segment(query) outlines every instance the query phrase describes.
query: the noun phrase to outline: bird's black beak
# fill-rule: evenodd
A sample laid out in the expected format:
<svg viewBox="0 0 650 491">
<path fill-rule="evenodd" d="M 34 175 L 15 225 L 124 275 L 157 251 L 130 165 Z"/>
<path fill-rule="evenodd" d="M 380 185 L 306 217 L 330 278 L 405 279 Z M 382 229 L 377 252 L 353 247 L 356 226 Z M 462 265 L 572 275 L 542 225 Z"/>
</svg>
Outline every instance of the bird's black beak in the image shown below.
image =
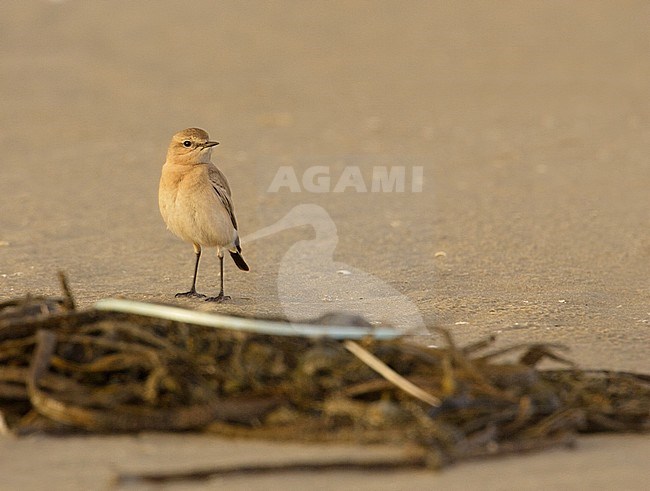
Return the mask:
<svg viewBox="0 0 650 491">
<path fill-rule="evenodd" d="M 219 142 L 213 141 L 208 141 L 204 143 L 203 146 L 207 148 L 215 146 L 219 144 Z"/>
</svg>

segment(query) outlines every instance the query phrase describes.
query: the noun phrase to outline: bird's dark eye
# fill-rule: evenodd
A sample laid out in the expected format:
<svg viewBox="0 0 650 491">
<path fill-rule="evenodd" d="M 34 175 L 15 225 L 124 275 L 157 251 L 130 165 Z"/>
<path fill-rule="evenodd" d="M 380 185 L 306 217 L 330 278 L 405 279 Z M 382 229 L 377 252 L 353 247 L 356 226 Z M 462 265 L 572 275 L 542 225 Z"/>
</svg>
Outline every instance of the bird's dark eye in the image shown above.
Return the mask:
<svg viewBox="0 0 650 491">
<path fill-rule="evenodd" d="M 186 139 L 183 143 L 184 146 L 186 147 L 190 147 L 192 145 L 191 141 L 187 140 Z"/>
</svg>

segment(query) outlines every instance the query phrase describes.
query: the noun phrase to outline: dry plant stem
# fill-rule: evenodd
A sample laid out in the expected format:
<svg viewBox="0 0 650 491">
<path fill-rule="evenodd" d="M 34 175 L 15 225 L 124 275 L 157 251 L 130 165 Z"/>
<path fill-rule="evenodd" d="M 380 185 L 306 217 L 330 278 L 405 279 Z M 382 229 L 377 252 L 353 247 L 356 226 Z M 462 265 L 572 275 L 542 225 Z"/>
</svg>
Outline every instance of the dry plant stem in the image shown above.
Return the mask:
<svg viewBox="0 0 650 491">
<path fill-rule="evenodd" d="M 76 305 L 65 274 L 63 271 L 59 271 L 58 275 L 62 290 L 64 294 L 64 298 L 63 305 L 67 310 L 72 311 L 76 310 Z"/>
<path fill-rule="evenodd" d="M 372 354 L 353 341 L 347 340 L 343 342 L 345 348 L 375 371 L 388 380 L 412 396 L 432 406 L 436 407 L 440 406 L 441 401 L 437 398 L 418 387 L 397 373 Z"/>
<path fill-rule="evenodd" d="M 225 467 L 220 467 L 165 473 L 147 473 L 119 474 L 116 479 L 116 484 L 131 484 L 139 482 L 154 483 L 166 483 L 191 480 L 196 481 L 209 479 L 213 477 L 262 475 L 295 472 L 334 471 L 381 471 L 385 472 L 406 469 L 423 468 L 427 466 L 426 456 L 417 455 L 401 459 L 375 460 L 352 460 L 321 462 L 296 462 L 273 464 L 255 464 Z"/>
<path fill-rule="evenodd" d="M 211 313 L 194 311 L 182 308 L 117 299 L 105 299 L 97 302 L 94 308 L 98 310 L 127 313 L 211 327 L 282 336 L 295 336 L 316 338 L 353 339 L 360 339 L 366 337 L 389 340 L 400 338 L 399 332 L 391 328 L 364 328 L 353 326 L 321 326 L 313 324 L 278 322 L 259 319 L 250 319 Z"/>
</svg>

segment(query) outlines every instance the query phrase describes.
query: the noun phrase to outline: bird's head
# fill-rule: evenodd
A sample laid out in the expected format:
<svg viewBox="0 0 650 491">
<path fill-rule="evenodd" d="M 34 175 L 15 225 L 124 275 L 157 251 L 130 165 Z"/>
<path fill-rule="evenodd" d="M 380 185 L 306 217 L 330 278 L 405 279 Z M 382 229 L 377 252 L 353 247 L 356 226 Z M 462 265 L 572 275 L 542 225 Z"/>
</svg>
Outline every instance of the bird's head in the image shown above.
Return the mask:
<svg viewBox="0 0 650 491">
<path fill-rule="evenodd" d="M 179 164 L 194 164 L 210 162 L 212 148 L 219 143 L 215 141 L 210 141 L 208 133 L 202 129 L 196 128 L 189 128 L 175 134 L 172 139 L 168 149 L 167 160 Z"/>
</svg>

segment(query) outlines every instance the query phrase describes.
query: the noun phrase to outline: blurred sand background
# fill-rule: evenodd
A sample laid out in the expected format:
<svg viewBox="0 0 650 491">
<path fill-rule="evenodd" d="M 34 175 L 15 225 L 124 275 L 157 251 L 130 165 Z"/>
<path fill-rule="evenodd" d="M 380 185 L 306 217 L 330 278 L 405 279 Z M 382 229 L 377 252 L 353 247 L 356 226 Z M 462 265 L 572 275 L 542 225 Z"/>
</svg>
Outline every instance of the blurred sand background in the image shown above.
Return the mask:
<svg viewBox="0 0 650 491">
<path fill-rule="evenodd" d="M 190 286 L 193 256 L 190 247 L 166 231 L 156 207 L 159 174 L 171 134 L 188 126 L 203 127 L 221 144 L 212 155 L 231 182 L 243 237 L 277 221 L 298 204 L 313 203 L 323 207 L 336 225 L 339 242 L 333 259 L 374 276 L 416 304 L 428 324 L 449 327 L 460 342 L 474 341 L 498 332 L 500 345 L 535 340 L 565 343 L 580 366 L 650 372 L 650 98 L 650 5 L 644 1 L 502 2 L 250 2 L 6 1 L 0 7 L 0 301 L 28 293 L 58 295 L 56 270 L 65 270 L 82 308 L 104 297 L 121 296 L 140 300 L 174 302 L 173 294 Z M 535 489 L 543 487 L 641 489 L 650 445 L 645 437 L 598 438 L 581 450 L 460 466 L 440 476 L 399 474 L 395 479 L 373 481 L 388 489 L 420 489 L 439 482 L 454 490 L 470 484 L 491 489 Z M 1 441 L 0 474 L 16 480 L 10 489 L 30 489 L 48 483 L 58 489 L 86 489 L 88 481 L 74 479 L 81 461 L 85 472 L 102 480 L 111 468 L 152 464 L 132 437 L 120 439 Z M 243 246 L 252 272 L 241 273 L 227 260 L 226 291 L 234 300 L 225 306 L 185 300 L 178 305 L 217 311 L 261 315 L 283 314 L 276 278 L 286 252 L 296 241 L 313 239 L 314 232 L 304 225 Z M 299 176 L 312 165 L 330 165 L 332 188 L 346 165 L 359 165 L 368 184 L 373 166 L 423 166 L 422 193 L 356 193 L 267 192 L 279 166 L 291 166 Z M 353 473 L 319 481 L 299 475 L 280 480 L 242 480 L 218 485 L 301 487 L 304 482 L 317 489 L 368 485 L 367 476 Z M 209 294 L 218 290 L 218 261 L 208 252 L 203 258 L 198 289 Z M 178 446 L 192 448 L 182 436 L 158 437 L 161 466 Z M 202 453 L 218 462 L 232 443 L 219 440 L 203 441 Z M 291 448 L 263 446 L 259 454 L 293 455 Z"/>
</svg>

